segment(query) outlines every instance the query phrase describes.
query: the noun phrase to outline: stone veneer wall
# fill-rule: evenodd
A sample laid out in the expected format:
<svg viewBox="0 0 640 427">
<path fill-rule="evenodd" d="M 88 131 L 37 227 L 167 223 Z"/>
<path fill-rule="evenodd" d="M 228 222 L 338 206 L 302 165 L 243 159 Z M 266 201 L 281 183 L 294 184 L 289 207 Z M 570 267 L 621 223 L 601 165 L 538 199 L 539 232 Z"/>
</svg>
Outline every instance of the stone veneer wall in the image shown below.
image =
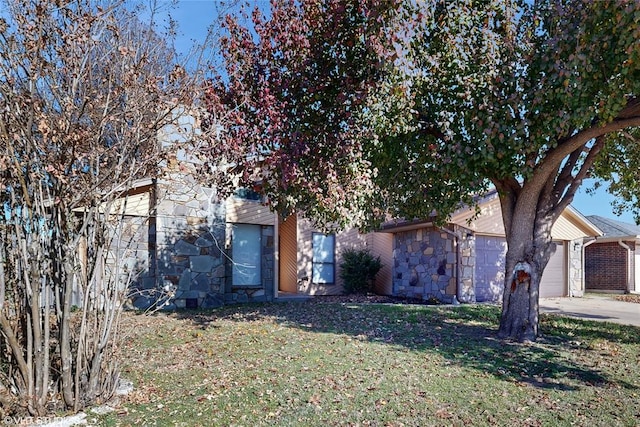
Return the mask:
<svg viewBox="0 0 640 427">
<path fill-rule="evenodd" d="M 155 286 L 164 300 L 164 308 L 168 309 L 201 307 L 208 308 L 219 306 L 224 303 L 224 286 L 226 277 L 224 248 L 225 236 L 225 204 L 217 201 L 215 193 L 212 189 L 199 186 L 189 175 L 157 184 L 157 204 L 153 227 L 155 231 L 156 281 Z M 151 301 L 143 301 L 139 306 Z"/>
<path fill-rule="evenodd" d="M 148 233 L 148 253 L 138 254 L 139 262 L 148 258 L 131 298 L 132 307 L 145 310 L 156 304 L 166 310 L 189 308 L 213 308 L 228 303 L 271 301 L 274 295 L 274 226 L 262 226 L 262 285 L 253 287 L 233 286 L 231 282 L 231 264 L 225 248 L 227 233 L 225 204 L 218 202 L 212 189 L 199 186 L 187 176 L 159 183 L 155 189 L 157 200 L 155 211 L 149 222 Z"/>
<path fill-rule="evenodd" d="M 568 280 L 568 295 L 572 297 L 582 297 L 584 294 L 584 272 L 582 258 L 582 254 L 583 244 L 581 239 L 575 240 L 568 243 L 568 255 L 569 259 Z"/>
<path fill-rule="evenodd" d="M 459 234 L 466 229 L 460 228 L 455 230 L 460 238 L 451 233 L 434 228 L 426 228 L 396 233 L 394 239 L 393 294 L 400 296 L 427 300 L 433 298 L 446 303 L 453 303 L 457 293 L 462 303 L 476 301 L 473 289 L 473 275 L 475 262 L 474 241 L 472 234 L 464 232 Z M 460 278 L 460 289 L 458 289 L 458 278 Z M 461 248 L 455 248 L 458 243 Z"/>
<path fill-rule="evenodd" d="M 159 145 L 166 151 L 166 159 L 159 163 L 159 170 L 162 177 L 152 186 L 149 207 L 150 216 L 148 228 L 147 251 L 143 254 L 138 252 L 137 259 L 148 259 L 144 267 L 146 271 L 140 273 L 136 289 L 131 293 L 130 304 L 139 309 L 146 309 L 157 304 L 165 309 L 196 308 L 210 308 L 220 306 L 227 302 L 267 301 L 272 299 L 274 292 L 274 226 L 262 226 L 262 287 L 232 287 L 229 257 L 224 253 L 227 236 L 225 200 L 220 201 L 214 189 L 203 187 L 198 179 L 198 158 L 190 154 L 189 140 L 193 133 L 198 131 L 196 119 L 184 110 L 176 109 L 174 113 L 177 122 L 164 128 L 158 134 Z"/>
<path fill-rule="evenodd" d="M 475 287 L 475 271 L 476 259 L 475 236 L 471 231 L 463 227 L 456 226 L 456 230 L 459 236 L 458 242 L 459 248 L 459 261 L 458 268 L 459 286 L 457 298 L 462 303 L 472 303 L 476 302 Z"/>
</svg>

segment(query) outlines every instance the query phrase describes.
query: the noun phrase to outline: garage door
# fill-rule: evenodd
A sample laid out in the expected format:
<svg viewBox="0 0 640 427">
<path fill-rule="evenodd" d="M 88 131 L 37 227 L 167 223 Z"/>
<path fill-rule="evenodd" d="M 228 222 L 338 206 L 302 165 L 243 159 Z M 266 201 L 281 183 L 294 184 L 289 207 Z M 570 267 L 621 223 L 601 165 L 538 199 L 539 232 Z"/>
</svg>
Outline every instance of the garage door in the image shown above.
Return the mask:
<svg viewBox="0 0 640 427">
<path fill-rule="evenodd" d="M 502 237 L 480 236 L 476 236 L 476 269 L 475 274 L 476 290 L 476 300 L 480 302 L 501 302 L 504 284 L 505 257 L 507 248 L 506 240 Z"/>
<path fill-rule="evenodd" d="M 476 300 L 480 302 L 501 302 L 504 284 L 505 257 L 507 248 L 506 240 L 502 237 L 476 236 L 476 269 L 475 273 L 476 291 Z M 565 253 L 563 242 L 557 242 L 556 251 L 552 256 L 543 274 L 540 287 L 540 297 L 558 297 L 566 295 Z"/>
<path fill-rule="evenodd" d="M 567 281 L 566 282 L 565 263 L 565 252 L 563 242 L 556 242 L 556 251 L 551 257 L 546 267 L 541 280 L 540 291 L 540 297 L 544 298 L 565 296 L 567 294 L 565 290 Z"/>
</svg>

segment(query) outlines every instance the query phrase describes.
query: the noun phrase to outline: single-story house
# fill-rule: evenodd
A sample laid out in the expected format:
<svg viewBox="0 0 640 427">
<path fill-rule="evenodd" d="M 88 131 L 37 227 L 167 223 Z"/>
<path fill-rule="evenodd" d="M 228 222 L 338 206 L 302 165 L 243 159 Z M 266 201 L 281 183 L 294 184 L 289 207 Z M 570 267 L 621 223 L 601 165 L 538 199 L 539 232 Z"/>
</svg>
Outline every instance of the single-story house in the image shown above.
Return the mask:
<svg viewBox="0 0 640 427">
<path fill-rule="evenodd" d="M 386 223 L 383 230 L 392 234 L 394 241 L 392 280 L 392 294 L 425 299 L 433 298 L 450 303 L 455 299 L 461 302 L 501 301 L 504 284 L 505 258 L 507 247 L 498 194 L 494 190 L 479 201 L 480 214 L 474 218 L 475 211 L 471 209 L 462 209 L 453 214 L 447 227 L 438 228 L 428 221 Z M 602 233 L 574 208 L 568 207 L 551 229 L 556 248 L 543 274 L 540 290 L 540 297 L 582 296 L 584 292 L 583 239 L 598 236 Z"/>
<path fill-rule="evenodd" d="M 126 265 L 126 272 L 136 271 L 135 291 L 131 296 L 131 305 L 144 309 L 160 299 L 170 308 L 215 307 L 226 303 L 269 301 L 301 295 L 326 295 L 343 293 L 339 274 L 340 254 L 345 248 L 365 248 L 381 258 L 384 267 L 376 276 L 375 291 L 382 294 L 450 302 L 500 301 L 504 284 L 504 265 L 506 242 L 498 195 L 494 190 L 479 201 L 480 214 L 475 218 L 473 209 L 461 209 L 452 216 L 448 225 L 440 228 L 428 221 L 390 222 L 377 232 L 360 234 L 355 228 L 330 235 L 319 231 L 299 213 L 283 218 L 270 210 L 256 193 L 239 189 L 234 196 L 219 201 L 214 189 L 203 187 L 194 176 L 196 159 L 191 157 L 186 148 L 180 147 L 175 156 L 166 160 L 157 179 L 141 180 L 129 191 L 121 240 L 130 244 L 118 253 L 118 265 Z M 602 235 L 600 230 L 574 209 L 568 207 L 551 230 L 556 248 L 542 278 L 540 296 L 581 296 L 585 288 L 583 241 Z M 158 138 L 163 146 L 184 142 L 170 129 Z"/>
<path fill-rule="evenodd" d="M 380 257 L 384 266 L 376 278 L 375 291 L 382 294 L 448 302 L 500 302 L 503 290 L 506 242 L 497 193 L 490 193 L 479 202 L 480 214 L 476 218 L 472 209 L 462 209 L 454 214 L 446 227 L 438 228 L 428 221 L 390 222 L 377 232 L 362 234 L 353 229 L 327 235 L 314 228 L 312 222 L 297 214 L 283 218 L 269 210 L 255 193 L 242 190 L 222 203 L 214 201 L 214 191 L 200 186 L 182 171 L 179 179 L 145 181 L 133 192 L 129 204 L 142 218 L 152 211 L 147 228 L 140 229 L 140 220 L 133 221 L 138 227 L 135 250 L 129 264 L 138 270 L 137 293 L 132 298 L 133 305 L 142 309 L 155 302 L 154 291 L 168 290 L 167 308 L 212 307 L 227 303 L 268 301 L 302 295 L 330 295 L 343 293 L 339 273 L 340 253 L 347 248 L 365 248 Z M 600 230 L 570 206 L 553 226 L 552 235 L 557 247 L 542 277 L 540 297 L 581 296 L 585 289 L 583 242 L 601 235 Z"/>
<path fill-rule="evenodd" d="M 228 303 L 271 301 L 280 298 L 290 298 L 296 295 L 334 295 L 342 293 L 342 282 L 339 273 L 340 253 L 347 248 L 365 248 L 380 256 L 384 266 L 377 276 L 378 292 L 384 294 L 383 283 L 390 283 L 392 258 L 392 237 L 385 233 L 360 234 L 355 228 L 329 234 L 318 231 L 309 220 L 297 213 L 284 219 L 270 210 L 262 201 L 260 196 L 250 191 L 240 191 L 222 202 L 216 201 L 214 190 L 199 185 L 187 175 L 182 174 L 178 180 L 142 180 L 127 196 L 125 226 L 121 228 L 126 249 L 120 252 L 129 254 L 124 263 L 128 265 L 127 271 L 135 270 L 137 278 L 131 300 L 133 306 L 144 309 L 156 303 L 157 298 L 164 301 L 167 308 L 213 307 Z"/>
<path fill-rule="evenodd" d="M 135 285 L 130 298 L 130 305 L 144 309 L 160 301 L 168 308 L 214 307 L 227 303 L 269 301 L 301 295 L 341 294 L 343 289 L 339 273 L 340 253 L 347 248 L 366 248 L 380 257 L 384 266 L 377 276 L 376 291 L 384 294 L 391 279 L 392 253 L 392 236 L 384 233 L 360 234 L 355 228 L 331 235 L 321 232 L 299 213 L 283 218 L 266 207 L 259 195 L 250 190 L 240 189 L 233 196 L 220 200 L 214 189 L 203 186 L 196 177 L 198 159 L 189 153 L 187 140 L 170 125 L 158 136 L 162 148 L 180 144 L 174 155 L 169 156 L 160 166 L 158 178 L 139 180 L 125 195 L 123 226 L 118 228 L 120 247 L 113 253 L 111 264 L 127 268 L 113 268 L 113 271 L 135 272 Z M 188 133 L 193 125 L 193 120 L 187 116 L 179 124 Z"/>
<path fill-rule="evenodd" d="M 590 292 L 605 292 L 640 293 L 640 226 L 626 223 L 617 220 L 595 215 L 586 217 L 602 231 L 603 235 L 585 242 L 585 256 L 586 290 Z"/>
</svg>

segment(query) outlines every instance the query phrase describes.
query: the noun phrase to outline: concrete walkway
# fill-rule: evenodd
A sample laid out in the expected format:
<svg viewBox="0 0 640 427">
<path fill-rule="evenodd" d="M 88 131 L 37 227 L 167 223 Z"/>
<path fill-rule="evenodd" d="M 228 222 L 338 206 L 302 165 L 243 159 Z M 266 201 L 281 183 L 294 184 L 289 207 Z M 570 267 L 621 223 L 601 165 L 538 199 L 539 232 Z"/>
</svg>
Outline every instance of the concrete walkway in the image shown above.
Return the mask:
<svg viewBox="0 0 640 427">
<path fill-rule="evenodd" d="M 546 313 L 559 314 L 571 317 L 581 318 L 585 320 L 606 321 L 622 324 L 640 326 L 640 304 L 636 303 L 625 302 L 614 300 L 611 295 L 591 294 L 587 294 L 583 297 L 579 298 L 546 298 L 540 299 L 540 313 Z"/>
</svg>

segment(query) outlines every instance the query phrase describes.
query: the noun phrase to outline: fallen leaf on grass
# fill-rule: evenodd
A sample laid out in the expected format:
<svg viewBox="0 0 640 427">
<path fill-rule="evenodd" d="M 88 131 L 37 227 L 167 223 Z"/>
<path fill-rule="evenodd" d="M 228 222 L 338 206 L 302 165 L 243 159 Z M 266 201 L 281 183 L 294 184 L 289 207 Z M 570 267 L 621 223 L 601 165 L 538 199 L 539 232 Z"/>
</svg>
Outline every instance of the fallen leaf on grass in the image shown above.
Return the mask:
<svg viewBox="0 0 640 427">
<path fill-rule="evenodd" d="M 376 409 L 380 409 L 379 408 L 384 406 L 387 405 L 388 402 L 386 400 L 382 399 L 379 399 L 375 401 L 375 405 Z"/>
<path fill-rule="evenodd" d="M 441 408 L 437 410 L 435 414 L 438 418 L 445 419 L 449 419 L 453 417 L 452 413 L 445 407 L 446 408 Z"/>
<path fill-rule="evenodd" d="M 313 405 L 318 407 L 321 401 L 321 397 L 319 395 L 315 394 L 308 399 L 308 403 Z"/>
</svg>

